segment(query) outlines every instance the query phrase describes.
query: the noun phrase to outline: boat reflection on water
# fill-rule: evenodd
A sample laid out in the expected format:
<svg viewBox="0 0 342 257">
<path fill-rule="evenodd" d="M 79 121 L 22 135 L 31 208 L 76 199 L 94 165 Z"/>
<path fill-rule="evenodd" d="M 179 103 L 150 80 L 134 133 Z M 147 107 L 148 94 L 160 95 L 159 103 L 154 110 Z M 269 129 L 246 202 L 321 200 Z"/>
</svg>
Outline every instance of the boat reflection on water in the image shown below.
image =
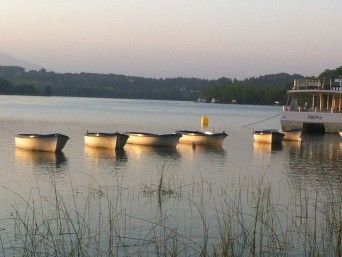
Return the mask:
<svg viewBox="0 0 342 257">
<path fill-rule="evenodd" d="M 326 134 L 325 136 L 315 137 L 305 137 L 304 141 L 299 149 L 291 148 L 289 150 L 289 176 L 292 183 L 296 188 L 301 188 L 302 183 L 310 183 L 311 186 L 326 187 L 330 188 L 334 186 L 340 187 L 342 182 L 342 150 L 341 141 L 338 135 L 330 134 Z"/>
<path fill-rule="evenodd" d="M 217 147 L 197 145 L 196 146 L 185 144 L 180 144 L 176 147 L 182 155 L 183 158 L 193 161 L 198 162 L 199 159 L 201 162 L 210 163 L 216 163 L 218 165 L 223 165 L 224 167 L 224 161 L 226 157 L 226 152 L 223 147 Z"/>
<path fill-rule="evenodd" d="M 139 160 L 145 158 L 159 158 L 157 159 L 163 158 L 161 159 L 175 160 L 179 159 L 181 157 L 179 151 L 174 147 L 162 147 L 154 146 L 134 145 L 129 145 L 129 144 L 125 146 L 125 152 L 126 150 L 131 159 L 131 157 Z"/>
<path fill-rule="evenodd" d="M 216 155 L 214 154 L 221 155 L 225 155 L 226 152 L 222 146 L 210 146 L 200 145 L 182 144 L 178 144 L 177 147 L 177 149 L 181 152 L 185 154 L 190 154 L 201 153 L 211 155 Z"/>
<path fill-rule="evenodd" d="M 283 141 L 283 147 L 287 149 L 289 149 L 289 151 L 293 150 L 297 151 L 301 149 L 303 142 L 304 141 L 299 140 L 301 141 Z"/>
<path fill-rule="evenodd" d="M 125 150 L 123 149 L 110 149 L 96 148 L 88 146 L 85 146 L 84 150 L 85 156 L 87 160 L 92 162 L 93 163 L 95 162 L 98 166 L 109 165 L 111 168 L 114 164 L 115 166 L 116 167 L 121 167 L 125 165 L 127 161 L 127 155 Z"/>
<path fill-rule="evenodd" d="M 277 151 L 279 151 L 283 149 L 283 145 L 281 143 L 277 144 L 272 144 L 256 142 L 254 140 L 253 145 L 253 153 L 256 155 L 271 154 Z"/>
<path fill-rule="evenodd" d="M 47 171 L 45 170 L 52 171 L 58 171 L 65 167 L 67 163 L 67 159 L 64 154 L 63 152 L 52 152 L 34 151 L 17 148 L 15 150 L 15 157 L 19 162 L 25 166 L 29 166 L 34 165 L 38 170 Z"/>
</svg>

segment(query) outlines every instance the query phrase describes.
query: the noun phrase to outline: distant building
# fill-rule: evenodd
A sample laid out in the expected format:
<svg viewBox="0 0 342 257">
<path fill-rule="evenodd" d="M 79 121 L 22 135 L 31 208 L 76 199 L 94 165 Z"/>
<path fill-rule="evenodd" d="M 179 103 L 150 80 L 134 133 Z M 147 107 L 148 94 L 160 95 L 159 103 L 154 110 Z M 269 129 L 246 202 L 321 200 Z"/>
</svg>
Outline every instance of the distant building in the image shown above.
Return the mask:
<svg viewBox="0 0 342 257">
<path fill-rule="evenodd" d="M 197 102 L 202 103 L 206 103 L 207 102 L 205 98 L 199 98 L 198 97 Z"/>
</svg>

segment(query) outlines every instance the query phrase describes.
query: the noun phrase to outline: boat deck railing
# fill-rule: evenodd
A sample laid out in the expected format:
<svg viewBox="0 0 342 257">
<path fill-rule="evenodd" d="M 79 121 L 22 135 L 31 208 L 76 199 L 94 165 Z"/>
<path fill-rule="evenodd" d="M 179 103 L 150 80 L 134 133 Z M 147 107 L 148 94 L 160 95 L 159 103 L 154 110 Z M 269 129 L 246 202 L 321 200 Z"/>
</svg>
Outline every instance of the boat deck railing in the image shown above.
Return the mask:
<svg viewBox="0 0 342 257">
<path fill-rule="evenodd" d="M 296 87 L 293 87 L 290 91 L 294 92 L 297 91 L 304 91 L 306 90 L 311 92 L 314 91 L 323 91 L 321 90 L 336 92 L 340 92 L 342 91 L 342 87 L 338 87 L 340 86 L 336 87 L 303 87 L 305 88 L 301 87 L 300 88 Z"/>
<path fill-rule="evenodd" d="M 313 108 L 309 108 L 300 106 L 296 107 L 287 106 L 283 106 L 283 111 L 300 112 L 311 112 L 328 113 L 342 113 L 342 107 L 341 109 L 337 108 L 332 108 L 328 109 L 326 108 L 320 109 L 317 107 Z"/>
<path fill-rule="evenodd" d="M 292 90 L 321 90 L 338 91 L 342 91 L 342 78 L 341 81 L 331 81 L 330 79 L 329 83 L 322 82 L 316 79 L 295 79 L 294 82 Z"/>
</svg>

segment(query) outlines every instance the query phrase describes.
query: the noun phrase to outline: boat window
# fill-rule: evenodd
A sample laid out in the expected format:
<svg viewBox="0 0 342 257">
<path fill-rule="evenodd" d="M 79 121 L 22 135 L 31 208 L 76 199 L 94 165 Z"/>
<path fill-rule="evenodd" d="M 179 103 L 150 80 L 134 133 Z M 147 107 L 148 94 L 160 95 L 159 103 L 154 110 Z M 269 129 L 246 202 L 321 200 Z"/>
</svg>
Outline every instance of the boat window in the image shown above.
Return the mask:
<svg viewBox="0 0 342 257">
<path fill-rule="evenodd" d="M 340 94 L 315 93 L 294 93 L 290 99 L 290 111 L 309 112 L 325 112 L 342 113 L 342 95 Z"/>
</svg>

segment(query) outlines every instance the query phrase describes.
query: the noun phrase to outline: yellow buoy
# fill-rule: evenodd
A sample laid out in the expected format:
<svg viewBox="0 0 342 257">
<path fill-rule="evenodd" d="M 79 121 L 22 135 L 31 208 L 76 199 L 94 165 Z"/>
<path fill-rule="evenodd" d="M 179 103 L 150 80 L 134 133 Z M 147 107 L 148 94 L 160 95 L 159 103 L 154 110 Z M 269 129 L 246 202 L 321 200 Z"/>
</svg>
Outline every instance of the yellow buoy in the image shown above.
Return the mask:
<svg viewBox="0 0 342 257">
<path fill-rule="evenodd" d="M 202 130 L 203 128 L 207 128 L 209 125 L 209 121 L 207 116 L 202 116 L 201 119 L 201 126 Z"/>
</svg>

